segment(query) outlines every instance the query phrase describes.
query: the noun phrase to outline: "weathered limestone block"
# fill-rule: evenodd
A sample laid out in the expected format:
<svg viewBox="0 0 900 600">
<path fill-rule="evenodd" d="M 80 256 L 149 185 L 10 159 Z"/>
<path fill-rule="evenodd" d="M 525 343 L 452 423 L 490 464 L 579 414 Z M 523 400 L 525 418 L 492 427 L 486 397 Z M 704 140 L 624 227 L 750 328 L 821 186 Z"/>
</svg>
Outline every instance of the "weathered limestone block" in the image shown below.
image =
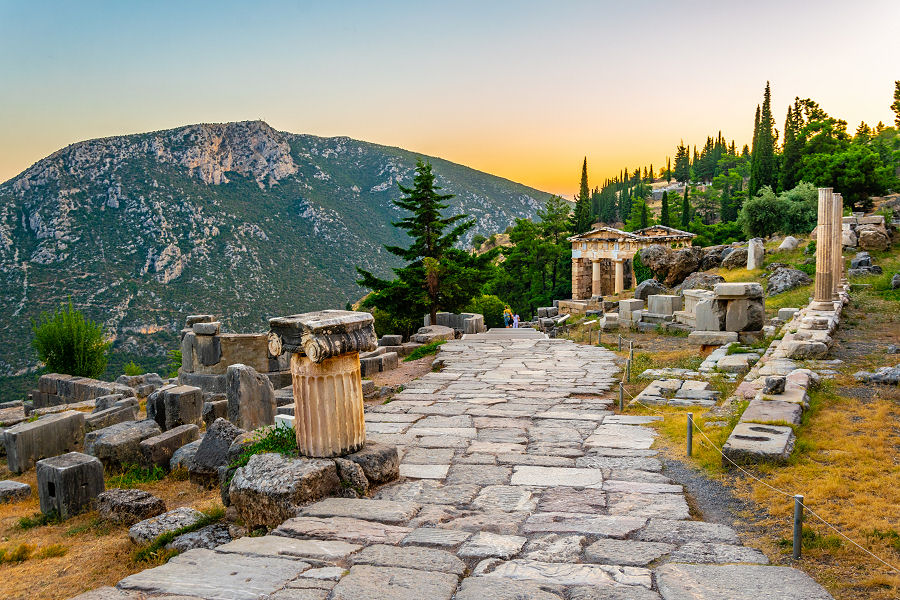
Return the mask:
<svg viewBox="0 0 900 600">
<path fill-rule="evenodd" d="M 744 247 L 734 249 L 723 258 L 721 267 L 729 269 L 744 268 L 746 267 L 748 252 L 748 248 Z"/>
<path fill-rule="evenodd" d="M 228 418 L 228 402 L 226 398 L 221 400 L 209 401 L 203 403 L 202 418 L 206 426 L 209 427 L 217 418 Z"/>
<path fill-rule="evenodd" d="M 369 482 L 374 485 L 380 485 L 395 480 L 399 477 L 399 455 L 395 446 L 376 442 L 368 441 L 363 448 L 356 452 L 348 455 L 345 458 L 359 464 Z"/>
<path fill-rule="evenodd" d="M 121 394 L 110 394 L 96 398 L 94 408 L 92 412 L 96 414 L 101 411 L 109 409 L 125 397 Z M 137 406 L 137 402 L 135 399 L 134 405 Z"/>
<path fill-rule="evenodd" d="M 799 240 L 793 236 L 787 236 L 781 243 L 778 249 L 781 251 L 791 251 L 797 248 L 799 244 Z"/>
<path fill-rule="evenodd" d="M 85 420 L 86 431 L 91 431 L 127 421 L 134 421 L 137 417 L 137 403 L 133 405 L 115 406 L 90 414 Z"/>
<path fill-rule="evenodd" d="M 145 491 L 137 489 L 127 489 L 113 488 L 98 495 L 98 510 L 100 518 L 117 524 L 130 526 L 138 522 L 164 513 L 166 509 L 165 502 L 161 499 Z"/>
<path fill-rule="evenodd" d="M 21 473 L 31 468 L 39 460 L 80 449 L 84 439 L 84 414 L 77 411 L 66 411 L 42 417 L 35 422 L 23 422 L 6 430 L 3 434 L 9 469 L 15 473 Z"/>
<path fill-rule="evenodd" d="M 285 457 L 279 454 L 268 453 L 253 455 L 247 465 L 236 470 L 229 487 L 229 499 L 246 527 L 262 526 L 275 527 L 297 514 L 299 507 L 308 502 L 337 492 L 341 485 L 334 461 L 329 460 Z"/>
<path fill-rule="evenodd" d="M 198 439 L 199 429 L 195 424 L 186 424 L 174 428 L 155 436 L 146 439 L 140 442 L 139 446 L 142 457 L 142 464 L 146 466 L 157 466 L 168 471 L 171 459 L 175 451 L 189 443 Z"/>
<path fill-rule="evenodd" d="M 398 346 L 402 345 L 403 341 L 403 335 L 385 335 L 379 340 L 378 345 L 381 346 Z"/>
<path fill-rule="evenodd" d="M 10 480 L 2 480 L 0 483 L 0 504 L 12 502 L 17 502 L 29 498 L 31 493 L 31 488 L 28 484 Z"/>
<path fill-rule="evenodd" d="M 642 282 L 635 288 L 634 299 L 638 299 L 643 301 L 647 300 L 649 296 L 656 295 L 665 294 L 667 291 L 666 287 L 659 283 L 655 278 L 650 278 Z M 650 312 L 654 312 L 652 308 Z"/>
<path fill-rule="evenodd" d="M 763 294 L 762 286 L 758 283 L 752 282 L 739 282 L 727 283 L 715 284 L 714 291 L 716 299 L 762 298 Z"/>
<path fill-rule="evenodd" d="M 149 395 L 146 401 L 146 410 L 147 418 L 155 421 L 161 428 L 165 428 L 165 404 L 164 399 L 166 391 L 178 387 L 172 384 L 168 384 L 161 387 Z"/>
<path fill-rule="evenodd" d="M 749 241 L 747 259 L 747 270 L 753 270 L 762 268 L 765 250 L 762 238 L 754 238 Z"/>
<path fill-rule="evenodd" d="M 700 345 L 723 345 L 729 343 L 738 341 L 738 332 L 695 330 L 688 335 L 688 342 Z"/>
<path fill-rule="evenodd" d="M 208 322 L 197 322 L 192 325 L 192 332 L 197 335 L 213 336 L 220 333 L 221 326 L 221 322 L 215 321 Z"/>
<path fill-rule="evenodd" d="M 103 465 L 95 458 L 78 452 L 71 452 L 63 455 L 38 461 L 36 471 L 41 511 L 45 514 L 57 513 L 64 519 L 89 509 L 95 504 L 97 496 L 105 489 Z"/>
<path fill-rule="evenodd" d="M 799 310 L 798 308 L 782 308 L 778 310 L 777 318 L 785 322 L 790 321 Z"/>
<path fill-rule="evenodd" d="M 787 461 L 793 449 L 795 437 L 791 427 L 740 422 L 734 429 L 722 449 L 723 454 L 734 463 L 741 464 L 751 464 L 761 462 L 783 463 Z M 723 466 L 730 467 L 731 463 L 723 458 Z"/>
<path fill-rule="evenodd" d="M 228 414 L 228 419 L 237 426 L 245 430 L 250 431 L 263 426 L 274 424 L 276 409 L 275 391 L 268 377 L 260 374 L 251 367 L 241 364 L 228 366 L 226 373 L 226 390 Z"/>
<path fill-rule="evenodd" d="M 195 524 L 203 518 L 203 513 L 192 508 L 186 507 L 180 507 L 136 523 L 129 528 L 129 537 L 131 541 L 137 544 L 149 543 L 161 535 Z"/>
<path fill-rule="evenodd" d="M 455 337 L 455 332 L 452 328 L 439 325 L 432 325 L 420 328 L 411 338 L 411 341 L 422 344 L 426 344 L 443 340 L 453 340 Z"/>
<path fill-rule="evenodd" d="M 191 482 L 210 487 L 218 484 L 219 468 L 228 465 L 228 452 L 233 440 L 246 432 L 238 428 L 225 419 L 221 418 L 215 421 L 207 430 L 195 454 L 188 467 Z"/>
<path fill-rule="evenodd" d="M 171 388 L 165 391 L 163 395 L 164 419 L 164 431 L 185 424 L 198 424 L 201 420 L 203 404 L 203 391 L 197 387 L 181 385 Z M 158 417 L 154 420 L 159 421 Z"/>
<path fill-rule="evenodd" d="M 762 300 L 757 298 L 752 299 L 737 299 L 728 301 L 726 309 L 725 324 L 725 331 L 732 331 L 736 332 L 745 331 L 759 331 L 764 324 L 765 318 L 765 314 Z"/>
<path fill-rule="evenodd" d="M 681 296 L 673 295 L 663 295 L 658 294 L 648 296 L 648 312 L 656 314 L 671 315 L 676 311 L 682 309 L 683 303 Z"/>
<path fill-rule="evenodd" d="M 697 330 L 704 331 L 720 331 L 724 329 L 725 325 L 725 310 L 721 303 L 711 299 L 699 301 L 695 307 L 695 321 L 694 325 Z"/>
<path fill-rule="evenodd" d="M 97 457 L 106 468 L 114 468 L 140 464 L 141 458 L 140 443 L 144 440 L 162 433 L 155 421 L 148 420 L 123 422 L 87 433 L 85 437 L 85 453 Z"/>
<path fill-rule="evenodd" d="M 629 300 L 620 300 L 619 303 L 618 313 L 620 322 L 630 322 L 635 320 L 635 315 L 632 313 L 636 313 L 642 310 L 644 306 L 644 300 L 631 299 Z"/>
<path fill-rule="evenodd" d="M 202 437 L 179 448 L 173 453 L 169 463 L 169 469 L 173 471 L 180 468 L 188 470 L 196 454 L 199 447 L 202 442 Z"/>
</svg>

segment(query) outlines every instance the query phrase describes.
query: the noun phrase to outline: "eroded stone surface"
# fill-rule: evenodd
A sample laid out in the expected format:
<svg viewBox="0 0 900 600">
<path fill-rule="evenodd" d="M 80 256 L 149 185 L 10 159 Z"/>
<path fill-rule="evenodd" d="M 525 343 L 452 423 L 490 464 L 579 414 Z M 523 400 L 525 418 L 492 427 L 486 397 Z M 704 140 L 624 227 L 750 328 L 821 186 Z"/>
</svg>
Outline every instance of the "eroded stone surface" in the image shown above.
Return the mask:
<svg viewBox="0 0 900 600">
<path fill-rule="evenodd" d="M 831 596 L 817 583 L 803 572 L 793 568 L 752 565 L 693 565 L 671 563 L 656 569 L 656 580 L 663 600 L 692 600 L 700 597 L 706 600 L 757 600 L 764 598 L 776 597 L 780 600 L 832 600 Z"/>
<path fill-rule="evenodd" d="M 425 571 L 413 569 L 364 565 L 355 565 L 350 569 L 350 573 L 343 578 L 332 591 L 330 598 L 334 600 L 359 600 L 363 598 L 370 600 L 422 600 L 426 598 L 436 600 L 450 600 L 457 586 L 457 577 L 451 574 Z"/>
</svg>

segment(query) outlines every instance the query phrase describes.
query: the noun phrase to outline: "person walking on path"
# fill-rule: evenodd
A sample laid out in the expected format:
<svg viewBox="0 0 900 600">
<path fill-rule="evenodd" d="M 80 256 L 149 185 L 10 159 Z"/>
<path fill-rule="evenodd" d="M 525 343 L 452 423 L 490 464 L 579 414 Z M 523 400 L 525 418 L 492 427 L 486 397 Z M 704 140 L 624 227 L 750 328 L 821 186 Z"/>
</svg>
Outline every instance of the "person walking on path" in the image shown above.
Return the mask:
<svg viewBox="0 0 900 600">
<path fill-rule="evenodd" d="M 513 314 L 508 304 L 503 311 L 503 318 L 506 328 L 510 328 L 513 320 Z"/>
<path fill-rule="evenodd" d="M 515 314 L 513 318 L 513 328 L 519 328 L 519 326 L 520 318 L 518 314 Z"/>
</svg>

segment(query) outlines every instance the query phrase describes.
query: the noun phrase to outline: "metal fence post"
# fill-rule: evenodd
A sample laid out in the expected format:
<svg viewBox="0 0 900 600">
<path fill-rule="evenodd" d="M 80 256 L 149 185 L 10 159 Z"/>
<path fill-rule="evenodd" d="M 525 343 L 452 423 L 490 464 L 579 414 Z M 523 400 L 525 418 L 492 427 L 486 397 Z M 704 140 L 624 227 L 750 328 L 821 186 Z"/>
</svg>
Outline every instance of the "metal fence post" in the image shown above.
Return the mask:
<svg viewBox="0 0 900 600">
<path fill-rule="evenodd" d="M 623 382 L 619 382 L 619 409 L 621 413 L 624 409 L 624 386 Z"/>
<path fill-rule="evenodd" d="M 630 382 L 631 366 L 631 360 L 629 359 L 627 360 L 626 361 L 626 374 L 625 379 Z"/>
<path fill-rule="evenodd" d="M 633 340 L 629 340 L 629 359 L 633 360 L 634 359 L 633 346 Z"/>
<path fill-rule="evenodd" d="M 796 560 L 800 559 L 801 555 L 802 535 L 803 513 L 803 501 L 804 497 L 798 494 L 794 496 L 795 501 L 794 506 L 793 542 L 793 559 Z"/>
<path fill-rule="evenodd" d="M 692 447 L 693 425 L 693 413 L 687 413 L 687 435 L 686 440 L 687 454 L 688 458 L 692 456 Z"/>
<path fill-rule="evenodd" d="M 620 351 L 621 353 L 622 347 L 622 338 L 620 333 L 618 336 L 618 351 Z"/>
</svg>

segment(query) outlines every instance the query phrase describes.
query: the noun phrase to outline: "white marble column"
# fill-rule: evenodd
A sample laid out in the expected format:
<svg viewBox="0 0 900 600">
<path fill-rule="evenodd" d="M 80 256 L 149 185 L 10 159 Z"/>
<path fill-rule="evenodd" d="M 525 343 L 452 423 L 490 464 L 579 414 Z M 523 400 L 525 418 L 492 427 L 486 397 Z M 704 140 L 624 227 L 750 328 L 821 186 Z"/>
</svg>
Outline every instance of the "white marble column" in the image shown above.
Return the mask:
<svg viewBox="0 0 900 600">
<path fill-rule="evenodd" d="M 818 188 L 818 222 L 816 242 L 816 272 L 814 290 L 814 299 L 810 306 L 815 310 L 829 310 L 833 309 L 832 297 L 833 293 L 832 272 L 834 267 L 833 260 L 833 221 L 834 213 L 832 188 Z"/>
<path fill-rule="evenodd" d="M 622 260 L 615 260 L 615 293 L 620 294 L 624 289 L 624 266 Z"/>
<path fill-rule="evenodd" d="M 844 261 L 842 251 L 842 234 L 843 202 L 841 193 L 833 193 L 833 250 L 832 289 L 833 287 L 832 299 L 836 301 L 840 299 L 838 293 L 841 284 Z"/>
</svg>

